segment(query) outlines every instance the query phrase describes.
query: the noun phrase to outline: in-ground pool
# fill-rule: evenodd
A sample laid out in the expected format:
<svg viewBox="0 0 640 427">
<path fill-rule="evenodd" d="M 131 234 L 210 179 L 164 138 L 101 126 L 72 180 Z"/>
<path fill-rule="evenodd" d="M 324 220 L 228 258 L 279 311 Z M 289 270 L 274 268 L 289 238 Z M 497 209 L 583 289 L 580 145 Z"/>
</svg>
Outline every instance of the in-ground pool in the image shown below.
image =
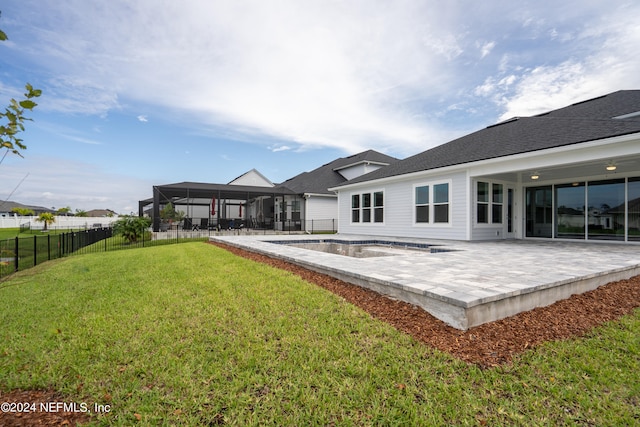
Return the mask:
<svg viewBox="0 0 640 427">
<path fill-rule="evenodd" d="M 383 240 L 350 240 L 328 239 L 303 239 L 299 240 L 278 240 L 266 241 L 269 243 L 286 245 L 311 250 L 351 257 L 362 258 L 405 255 L 410 251 L 420 251 L 432 253 L 439 252 L 445 252 L 449 250 L 429 244 L 391 241 Z"/>
</svg>

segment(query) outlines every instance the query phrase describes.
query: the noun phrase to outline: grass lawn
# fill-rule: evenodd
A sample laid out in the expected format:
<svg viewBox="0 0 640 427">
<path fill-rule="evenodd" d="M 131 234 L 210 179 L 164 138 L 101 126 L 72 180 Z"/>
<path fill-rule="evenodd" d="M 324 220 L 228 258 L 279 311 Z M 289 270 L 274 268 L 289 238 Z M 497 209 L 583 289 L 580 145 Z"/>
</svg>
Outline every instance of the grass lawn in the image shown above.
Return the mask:
<svg viewBox="0 0 640 427">
<path fill-rule="evenodd" d="M 110 405 L 111 412 L 93 418 L 96 425 L 400 425 L 638 425 L 640 421 L 640 312 L 606 325 L 581 338 L 548 344 L 525 353 L 509 365 L 486 371 L 428 347 L 399 332 L 325 290 L 307 283 L 292 274 L 234 256 L 216 247 L 201 242 L 92 254 L 55 260 L 17 274 L 0 285 L 0 389 L 55 389 L 64 393 L 69 401 Z"/>
</svg>

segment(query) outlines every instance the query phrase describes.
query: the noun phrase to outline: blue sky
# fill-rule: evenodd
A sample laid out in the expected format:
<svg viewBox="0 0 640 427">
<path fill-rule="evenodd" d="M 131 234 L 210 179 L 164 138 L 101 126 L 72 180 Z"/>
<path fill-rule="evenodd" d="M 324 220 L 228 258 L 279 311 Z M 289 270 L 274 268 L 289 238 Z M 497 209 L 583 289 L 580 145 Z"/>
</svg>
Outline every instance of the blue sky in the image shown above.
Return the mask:
<svg viewBox="0 0 640 427">
<path fill-rule="evenodd" d="M 336 1 L 281 1 L 35 0 L 11 0 L 0 2 L 0 27 L 10 39 L 0 44 L 0 107 L 22 94 L 26 81 L 44 92 L 23 136 L 27 148 L 22 158 L 9 154 L 0 165 L 0 198 L 24 203 L 57 208 L 88 209 L 109 208 L 121 213 L 137 212 L 137 201 L 152 196 L 151 185 L 187 181 L 226 183 L 254 167 L 276 183 L 340 157 L 372 148 L 401 159 L 510 117 L 532 115 L 622 89 L 640 89 L 640 56 L 635 53 L 640 45 L 640 4 L 635 1 L 383 1 L 370 0 Z"/>
</svg>

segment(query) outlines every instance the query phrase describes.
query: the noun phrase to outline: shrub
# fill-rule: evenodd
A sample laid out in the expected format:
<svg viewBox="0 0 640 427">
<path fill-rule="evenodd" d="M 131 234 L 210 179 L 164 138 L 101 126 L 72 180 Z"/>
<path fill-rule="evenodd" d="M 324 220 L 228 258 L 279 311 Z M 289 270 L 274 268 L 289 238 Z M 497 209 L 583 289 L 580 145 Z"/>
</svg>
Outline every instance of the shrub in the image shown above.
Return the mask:
<svg viewBox="0 0 640 427">
<path fill-rule="evenodd" d="M 130 243 L 135 243 L 145 235 L 145 231 L 150 227 L 151 223 L 150 217 L 125 216 L 113 223 L 113 227 L 115 234 L 122 235 L 124 239 Z"/>
</svg>

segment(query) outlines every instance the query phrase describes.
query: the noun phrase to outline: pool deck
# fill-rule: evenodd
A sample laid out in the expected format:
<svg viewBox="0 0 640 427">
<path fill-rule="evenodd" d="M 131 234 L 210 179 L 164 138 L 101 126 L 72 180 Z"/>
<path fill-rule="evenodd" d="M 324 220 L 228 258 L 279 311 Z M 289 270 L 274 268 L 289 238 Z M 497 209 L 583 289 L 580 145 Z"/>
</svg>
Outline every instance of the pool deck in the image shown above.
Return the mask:
<svg viewBox="0 0 640 427">
<path fill-rule="evenodd" d="M 477 242 L 407 239 L 338 234 L 334 235 L 309 235 L 211 236 L 212 240 L 288 261 L 299 265 L 419 306 L 441 320 L 456 328 L 464 330 L 541 306 L 545 306 L 574 294 L 588 291 L 610 282 L 640 275 L 640 246 L 596 242 L 592 243 L 529 240 Z M 268 242 L 276 240 L 320 240 L 325 239 L 350 241 L 367 240 L 382 240 L 399 242 L 428 243 L 450 251 L 432 253 L 414 250 L 391 256 L 364 258 L 355 258 Z"/>
</svg>

